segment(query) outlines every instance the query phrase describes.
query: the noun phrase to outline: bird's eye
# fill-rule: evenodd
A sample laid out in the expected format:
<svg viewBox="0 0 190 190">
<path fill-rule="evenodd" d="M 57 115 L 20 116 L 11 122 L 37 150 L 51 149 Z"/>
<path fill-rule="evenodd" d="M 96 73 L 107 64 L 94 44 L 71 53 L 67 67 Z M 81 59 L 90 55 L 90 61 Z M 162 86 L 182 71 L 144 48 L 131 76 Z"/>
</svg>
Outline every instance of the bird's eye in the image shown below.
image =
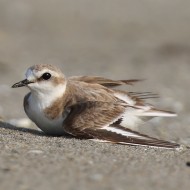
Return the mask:
<svg viewBox="0 0 190 190">
<path fill-rule="evenodd" d="M 44 73 L 42 76 L 43 79 L 46 80 L 50 79 L 51 78 L 51 74 L 49 73 Z"/>
</svg>

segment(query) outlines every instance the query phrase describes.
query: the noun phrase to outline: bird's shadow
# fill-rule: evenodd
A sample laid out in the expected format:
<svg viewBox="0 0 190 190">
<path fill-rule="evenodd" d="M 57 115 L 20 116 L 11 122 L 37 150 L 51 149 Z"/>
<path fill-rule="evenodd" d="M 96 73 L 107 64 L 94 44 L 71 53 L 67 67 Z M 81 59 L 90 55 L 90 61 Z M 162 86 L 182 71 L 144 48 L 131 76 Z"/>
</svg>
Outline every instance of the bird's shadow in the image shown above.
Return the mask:
<svg viewBox="0 0 190 190">
<path fill-rule="evenodd" d="M 48 135 L 42 131 L 37 130 L 35 129 L 20 127 L 15 126 L 5 122 L 0 121 L 0 128 L 7 129 L 15 131 L 19 131 L 25 133 L 27 133 L 38 136 L 42 136 L 51 137 L 52 135 Z M 67 138 L 72 138 L 69 134 L 66 134 L 62 135 L 62 137 Z M 55 137 L 59 137 L 55 135 L 54 135 L 52 136 Z"/>
</svg>

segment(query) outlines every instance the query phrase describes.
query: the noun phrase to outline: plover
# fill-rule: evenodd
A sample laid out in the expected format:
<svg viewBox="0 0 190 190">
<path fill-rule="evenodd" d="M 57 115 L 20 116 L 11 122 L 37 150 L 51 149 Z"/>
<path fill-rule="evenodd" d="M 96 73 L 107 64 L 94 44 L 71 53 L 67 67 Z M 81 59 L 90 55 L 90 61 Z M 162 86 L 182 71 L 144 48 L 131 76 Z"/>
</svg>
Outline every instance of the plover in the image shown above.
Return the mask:
<svg viewBox="0 0 190 190">
<path fill-rule="evenodd" d="M 155 96 L 154 94 L 148 93 L 142 93 L 128 92 L 114 88 L 121 85 L 132 84 L 140 80 L 114 80 L 93 76 L 77 76 L 66 78 L 59 68 L 55 66 L 46 64 L 38 64 L 27 69 L 26 76 L 27 78 L 11 86 L 14 88 L 26 86 L 30 89 L 30 93 L 27 94 L 24 99 L 24 109 L 29 118 L 44 132 L 49 135 L 63 135 L 66 133 L 81 139 L 93 139 L 99 141 L 123 144 L 136 145 L 145 145 L 157 147 L 176 148 L 180 146 L 176 143 L 170 142 L 151 137 L 132 130 L 136 126 L 142 125 L 146 121 L 156 116 L 173 117 L 177 115 L 172 112 L 160 110 L 145 102 L 144 100 Z"/>
</svg>

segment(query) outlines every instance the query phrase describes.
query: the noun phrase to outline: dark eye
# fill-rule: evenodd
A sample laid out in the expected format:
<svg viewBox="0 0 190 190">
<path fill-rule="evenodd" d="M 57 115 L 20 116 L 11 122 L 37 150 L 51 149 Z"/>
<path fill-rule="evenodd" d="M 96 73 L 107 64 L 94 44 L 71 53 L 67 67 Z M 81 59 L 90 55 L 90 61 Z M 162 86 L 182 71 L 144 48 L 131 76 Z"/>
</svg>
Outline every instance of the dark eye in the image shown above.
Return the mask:
<svg viewBox="0 0 190 190">
<path fill-rule="evenodd" d="M 44 73 L 42 76 L 43 79 L 46 80 L 50 79 L 51 78 L 51 74 L 49 73 Z"/>
</svg>

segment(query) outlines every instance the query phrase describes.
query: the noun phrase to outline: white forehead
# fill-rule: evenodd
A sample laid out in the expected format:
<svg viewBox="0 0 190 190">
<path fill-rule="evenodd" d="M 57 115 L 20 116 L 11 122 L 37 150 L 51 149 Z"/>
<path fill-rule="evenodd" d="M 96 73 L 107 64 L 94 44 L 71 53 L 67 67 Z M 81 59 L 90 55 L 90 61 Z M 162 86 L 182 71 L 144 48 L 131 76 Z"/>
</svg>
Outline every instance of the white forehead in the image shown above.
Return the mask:
<svg viewBox="0 0 190 190">
<path fill-rule="evenodd" d="M 28 80 L 34 80 L 40 78 L 43 74 L 47 72 L 56 77 L 60 77 L 60 74 L 55 71 L 53 71 L 47 68 L 43 68 L 42 70 L 36 70 L 32 68 L 29 68 L 26 72 L 26 74 L 25 75 Z"/>
<path fill-rule="evenodd" d="M 29 70 L 28 68 L 25 74 L 26 78 L 29 80 L 34 80 L 35 78 L 34 73 L 33 75 L 33 71 L 30 67 Z"/>
</svg>

